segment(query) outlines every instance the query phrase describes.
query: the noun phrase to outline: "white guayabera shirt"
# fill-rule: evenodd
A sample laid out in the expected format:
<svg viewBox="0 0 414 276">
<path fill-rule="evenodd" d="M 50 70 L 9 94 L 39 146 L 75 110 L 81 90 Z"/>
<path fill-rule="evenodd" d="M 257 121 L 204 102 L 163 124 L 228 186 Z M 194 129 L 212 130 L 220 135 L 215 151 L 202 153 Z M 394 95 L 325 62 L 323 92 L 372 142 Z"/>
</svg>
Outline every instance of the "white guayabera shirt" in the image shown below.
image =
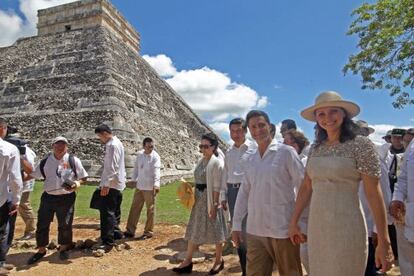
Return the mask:
<svg viewBox="0 0 414 276">
<path fill-rule="evenodd" d="M 295 188 L 298 189 L 302 183 L 304 175 L 304 167 L 296 152 L 292 147 L 273 141 L 272 141 L 261 158 L 258 150 L 250 155 L 246 163 L 244 178 L 237 197 L 233 222 L 233 230 L 241 232 L 243 219 L 248 212 L 247 221 L 247 233 L 258 236 L 276 238 L 288 238 L 288 230 L 290 219 L 294 210 L 295 200 Z"/>
</svg>

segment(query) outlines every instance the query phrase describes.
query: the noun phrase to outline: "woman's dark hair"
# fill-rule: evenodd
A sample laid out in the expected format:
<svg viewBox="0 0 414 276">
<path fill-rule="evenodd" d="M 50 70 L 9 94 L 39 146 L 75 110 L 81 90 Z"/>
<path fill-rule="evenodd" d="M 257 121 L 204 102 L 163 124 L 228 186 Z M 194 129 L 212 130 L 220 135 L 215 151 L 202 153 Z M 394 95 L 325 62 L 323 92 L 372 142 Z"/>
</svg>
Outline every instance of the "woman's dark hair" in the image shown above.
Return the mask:
<svg viewBox="0 0 414 276">
<path fill-rule="evenodd" d="M 290 136 L 294 142 L 298 145 L 299 149 L 298 155 L 299 154 L 301 154 L 303 150 L 309 143 L 308 139 L 305 137 L 303 133 L 294 129 L 290 129 L 285 132 L 285 135 L 290 135 Z"/>
<path fill-rule="evenodd" d="M 343 143 L 349 140 L 353 140 L 359 133 L 359 129 L 358 125 L 351 120 L 348 116 L 346 112 L 347 111 L 344 111 L 346 115 L 345 116 L 342 123 L 340 132 L 340 136 L 339 139 L 340 143 Z M 327 138 L 328 136 L 326 130 L 325 130 L 317 124 L 316 123 L 315 130 L 315 144 L 318 145 L 322 144 Z"/>
<path fill-rule="evenodd" d="M 218 156 L 218 150 L 217 152 L 218 144 L 218 138 L 214 133 L 210 132 L 211 133 L 207 133 L 203 135 L 202 135 L 201 139 L 204 139 L 209 141 L 212 146 L 214 146 L 214 148 L 213 152 L 215 156 Z"/>
</svg>

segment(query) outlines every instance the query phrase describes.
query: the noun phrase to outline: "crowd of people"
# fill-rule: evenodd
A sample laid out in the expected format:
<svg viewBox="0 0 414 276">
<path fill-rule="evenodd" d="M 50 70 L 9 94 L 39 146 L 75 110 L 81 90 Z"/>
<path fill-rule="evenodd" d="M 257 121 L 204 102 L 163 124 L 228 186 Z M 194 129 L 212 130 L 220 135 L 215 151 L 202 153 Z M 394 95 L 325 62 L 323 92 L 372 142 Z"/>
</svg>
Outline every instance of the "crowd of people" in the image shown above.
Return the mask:
<svg viewBox="0 0 414 276">
<path fill-rule="evenodd" d="M 303 275 L 302 264 L 308 275 L 328 276 L 333 275 L 378 275 L 389 270 L 394 261 L 398 260 L 402 276 L 414 275 L 414 212 L 412 207 L 414 198 L 413 160 L 414 150 L 414 129 L 392 129 L 383 138 L 385 143 L 375 144 L 367 137 L 375 131 L 363 120 L 351 120 L 361 112 L 357 104 L 344 100 L 337 92 L 329 91 L 319 95 L 314 104 L 301 112 L 302 117 L 315 123 L 315 137 L 312 145 L 302 132 L 298 131 L 295 122 L 289 119 L 283 121 L 280 131 L 283 137 L 283 144 L 275 140 L 275 128 L 264 111 L 250 110 L 245 119 L 237 118 L 230 121 L 229 128 L 232 144 L 222 159 L 218 146 L 218 138 L 211 134 L 201 137 L 200 150 L 203 155 L 195 170 L 195 202 L 187 228 L 185 238 L 188 242 L 187 255 L 184 261 L 172 270 L 177 273 L 191 273 L 193 268 L 192 255 L 198 244 L 208 243 L 216 245 L 215 261 L 208 275 L 215 275 L 223 269 L 222 246 L 225 241 L 225 233 L 229 232 L 238 252 L 242 275 L 271 275 L 276 269 L 280 275 Z M 229 210 L 230 218 L 229 224 L 221 218 L 224 210 Z M 248 130 L 254 141 L 245 138 Z"/>
<path fill-rule="evenodd" d="M 217 274 L 224 268 L 223 249 L 230 239 L 237 249 L 242 275 L 271 275 L 276 269 L 281 276 L 303 275 L 302 264 L 308 275 L 321 276 L 362 275 L 371 276 L 386 272 L 398 260 L 402 275 L 414 276 L 414 141 L 414 129 L 391 129 L 384 138 L 384 144 L 375 144 L 368 138 L 375 130 L 362 120 L 352 120 L 360 111 L 359 105 L 343 99 L 337 92 L 330 91 L 319 94 L 313 105 L 300 112 L 303 118 L 315 123 L 315 135 L 312 145 L 291 119 L 283 120 L 280 130 L 283 137 L 283 144 L 275 139 L 276 128 L 264 111 L 251 110 L 245 118 L 235 118 L 228 124 L 233 145 L 224 153 L 219 149 L 219 137 L 212 133 L 205 133 L 200 140 L 199 149 L 202 155 L 194 170 L 194 201 L 184 237 L 188 244 L 184 261 L 172 269 L 177 273 L 191 273 L 193 269 L 192 254 L 203 244 L 215 244 L 215 260 L 207 275 Z M 77 188 L 87 180 L 88 175 L 79 158 L 69 153 L 69 141 L 60 135 L 51 141 L 51 153 L 36 163 L 36 154 L 26 145 L 17 147 L 7 141 L 8 126 L 6 121 L 0 117 L 0 274 L 6 274 L 14 267 L 6 262 L 6 256 L 13 239 L 16 214 L 20 213 L 25 224 L 22 240 L 35 238 L 38 251 L 27 260 L 30 265 L 41 260 L 47 253 L 50 225 L 56 215 L 58 228 L 59 258 L 66 261 L 73 246 L 72 227 Z M 145 203 L 147 216 L 143 234 L 137 237 L 141 240 L 151 239 L 154 234 L 155 197 L 160 191 L 161 158 L 154 149 L 155 141 L 149 137 L 143 139 L 142 148 L 137 155 L 130 184 L 136 187 L 125 230 L 120 228 L 122 193 L 126 186 L 125 156 L 123 144 L 113 133 L 109 126 L 102 124 L 95 128 L 96 136 L 106 147 L 100 184 L 92 196 L 91 207 L 100 211 L 100 243 L 98 247 L 109 252 L 119 239 L 135 237 L 139 218 Z M 29 199 L 35 179 L 44 179 L 36 226 Z M 246 138 L 249 130 L 252 140 Z"/>
</svg>

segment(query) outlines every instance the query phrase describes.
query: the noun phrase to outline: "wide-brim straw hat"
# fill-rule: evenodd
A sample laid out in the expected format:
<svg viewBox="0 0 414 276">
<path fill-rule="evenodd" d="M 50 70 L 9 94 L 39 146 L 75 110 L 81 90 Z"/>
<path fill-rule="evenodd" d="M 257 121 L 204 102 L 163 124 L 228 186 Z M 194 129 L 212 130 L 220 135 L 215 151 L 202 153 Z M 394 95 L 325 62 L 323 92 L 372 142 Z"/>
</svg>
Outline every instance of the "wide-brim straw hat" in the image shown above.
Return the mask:
<svg viewBox="0 0 414 276">
<path fill-rule="evenodd" d="M 359 106 L 353 102 L 344 100 L 338 92 L 332 91 L 327 91 L 320 94 L 315 100 L 315 104 L 305 109 L 301 112 L 301 116 L 305 119 L 311 121 L 316 122 L 315 111 L 320 108 L 327 107 L 339 107 L 345 110 L 349 118 L 352 118 L 359 114 L 360 110 Z"/>
<path fill-rule="evenodd" d="M 375 129 L 371 127 L 370 128 L 367 122 L 362 120 L 358 120 L 357 122 L 356 120 L 356 124 L 361 128 L 364 128 L 368 130 L 369 134 L 371 134 L 375 132 Z"/>
</svg>

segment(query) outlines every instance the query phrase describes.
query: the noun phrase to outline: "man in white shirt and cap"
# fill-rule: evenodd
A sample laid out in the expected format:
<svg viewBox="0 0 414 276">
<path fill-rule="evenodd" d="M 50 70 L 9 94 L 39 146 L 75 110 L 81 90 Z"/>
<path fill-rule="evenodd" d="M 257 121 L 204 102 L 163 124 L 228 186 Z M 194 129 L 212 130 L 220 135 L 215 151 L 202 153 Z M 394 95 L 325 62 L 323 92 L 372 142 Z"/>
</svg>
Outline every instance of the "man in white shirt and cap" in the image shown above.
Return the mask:
<svg viewBox="0 0 414 276">
<path fill-rule="evenodd" d="M 106 251 L 110 251 L 115 244 L 115 239 L 119 239 L 123 238 L 123 233 L 119 227 L 121 215 L 122 191 L 125 189 L 126 174 L 125 170 L 124 151 L 124 147 L 122 143 L 112 132 L 109 126 L 105 124 L 101 124 L 95 129 L 95 133 L 103 144 L 105 144 L 105 152 L 103 168 L 100 185 L 99 185 L 101 200 L 100 209 L 101 239 L 102 243 L 101 247 Z"/>
<path fill-rule="evenodd" d="M 7 122 L 2 118 L 0 118 L 0 273 L 7 274 L 9 270 L 13 268 L 13 266 L 6 263 L 6 256 L 10 247 L 11 243 L 13 239 L 14 229 L 17 211 L 20 201 L 22 186 L 22 181 L 20 167 L 20 155 L 17 147 L 5 141 L 4 139 L 7 133 Z"/>
<path fill-rule="evenodd" d="M 405 152 L 401 168 L 401 172 L 398 178 L 393 195 L 393 199 L 390 205 L 390 210 L 391 214 L 395 219 L 397 234 L 399 261 L 401 275 L 414 275 L 414 143 L 412 140 Z"/>
<path fill-rule="evenodd" d="M 268 115 L 264 111 L 253 110 L 246 115 L 246 122 L 253 139 L 257 142 L 258 148 L 254 153 L 250 154 L 246 164 L 242 184 L 239 190 L 234 211 L 232 239 L 237 247 L 243 239 L 241 233 L 243 219 L 247 213 L 247 275 L 271 275 L 275 263 L 281 276 L 293 276 L 302 275 L 299 247 L 291 242 L 288 235 L 289 222 L 294 210 L 295 200 L 295 189 L 299 188 L 302 182 L 304 174 L 304 168 L 295 150 L 291 147 L 272 140 L 270 133 L 270 123 Z"/>
<path fill-rule="evenodd" d="M 144 240 L 153 237 L 155 206 L 155 199 L 160 190 L 160 176 L 161 160 L 159 155 L 154 149 L 154 142 L 152 138 L 146 137 L 143 141 L 143 149 L 138 152 L 135 163 L 131 183 L 136 186 L 136 188 L 129 213 L 126 229 L 124 233 L 125 237 L 134 237 L 139 219 L 144 203 L 145 203 L 147 211 L 147 217 L 143 235 L 139 237 L 140 240 Z"/>
<path fill-rule="evenodd" d="M 86 179 L 88 175 L 81 162 L 80 159 L 68 153 L 68 140 L 62 136 L 58 136 L 52 140 L 52 153 L 42 159 L 35 169 L 31 176 L 37 179 L 44 179 L 44 191 L 41 196 L 38 214 L 36 230 L 36 242 L 38 250 L 28 261 L 29 265 L 36 263 L 46 255 L 47 251 L 46 247 L 49 243 L 49 235 L 50 225 L 56 214 L 58 226 L 58 242 L 60 245 L 59 258 L 66 261 L 69 257 L 68 250 L 72 249 L 73 241 L 73 232 L 72 225 L 73 221 L 76 196 L 76 190 Z"/>
</svg>

